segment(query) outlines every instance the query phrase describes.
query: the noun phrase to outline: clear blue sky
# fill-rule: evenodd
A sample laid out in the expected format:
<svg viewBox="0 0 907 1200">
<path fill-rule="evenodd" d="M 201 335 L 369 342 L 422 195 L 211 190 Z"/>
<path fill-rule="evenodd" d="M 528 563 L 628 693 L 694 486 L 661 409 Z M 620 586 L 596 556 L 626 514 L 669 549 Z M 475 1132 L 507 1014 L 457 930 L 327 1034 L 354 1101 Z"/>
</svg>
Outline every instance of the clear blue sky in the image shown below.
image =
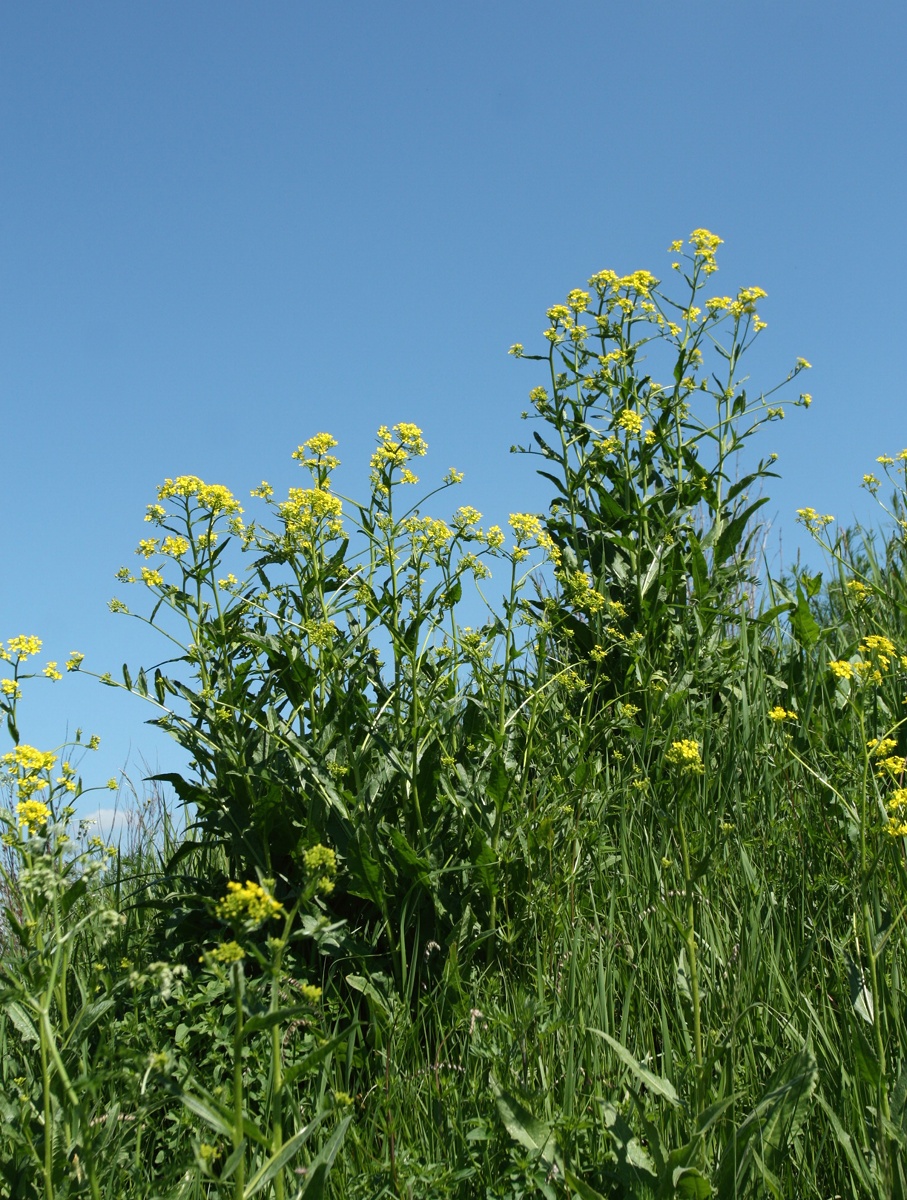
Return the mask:
<svg viewBox="0 0 907 1200">
<path fill-rule="evenodd" d="M 907 9 L 902 1 L 764 0 L 760 3 L 578 0 L 566 7 L 525 0 L 444 3 L 130 0 L 129 4 L 36 0 L 0 10 L 0 264 L 0 392 L 5 450 L 0 637 L 38 633 L 51 659 L 80 648 L 97 671 L 157 660 L 163 649 L 134 623 L 107 613 L 117 567 L 132 564 L 145 508 L 163 477 L 189 472 L 245 493 L 265 477 L 280 489 L 297 480 L 289 455 L 300 441 L 325 428 L 340 439 L 347 491 L 363 492 L 373 429 L 405 419 L 422 425 L 431 448 L 423 477 L 455 465 L 467 473 L 455 502 L 476 504 L 490 520 L 544 505 L 548 494 L 533 477 L 534 461 L 507 454 L 528 429 L 518 421 L 534 372 L 505 353 L 514 340 L 534 346 L 547 308 L 601 267 L 668 274 L 667 243 L 702 225 L 721 235 L 721 290 L 758 283 L 770 293 L 759 312 L 769 323 L 752 363 L 754 388 L 773 385 L 799 354 L 811 360 L 812 410 L 795 410 L 767 433 L 783 474 L 767 508 L 788 559 L 801 542 L 793 510 L 807 503 L 844 521 L 873 511 L 858 483 L 878 454 L 907 446 L 902 360 L 907 120 L 904 87 Z M 32 690 L 23 711 L 25 740 L 54 745 L 68 720 L 104 736 L 102 756 L 84 765 L 101 779 L 140 754 L 164 770 L 175 758 L 138 701 L 72 676 Z"/>
</svg>

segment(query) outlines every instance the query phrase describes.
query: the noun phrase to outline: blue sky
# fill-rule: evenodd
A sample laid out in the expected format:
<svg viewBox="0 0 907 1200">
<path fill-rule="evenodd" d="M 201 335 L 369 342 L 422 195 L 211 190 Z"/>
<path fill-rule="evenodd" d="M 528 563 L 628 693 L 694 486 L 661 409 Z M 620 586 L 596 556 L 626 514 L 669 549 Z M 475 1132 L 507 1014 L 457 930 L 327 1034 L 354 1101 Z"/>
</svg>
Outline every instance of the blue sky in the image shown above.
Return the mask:
<svg viewBox="0 0 907 1200">
<path fill-rule="evenodd" d="M 900 289 L 906 258 L 903 71 L 907 7 L 889 0 L 869 6 L 801 0 L 755 4 L 579 1 L 560 7 L 529 0 L 413 4 L 130 0 L 130 4 L 37 0 L 0 11 L 0 264 L 0 376 L 5 454 L 0 638 L 35 632 L 56 660 L 79 648 L 97 671 L 157 661 L 164 649 L 137 624 L 106 611 L 118 566 L 132 564 L 145 510 L 162 478 L 188 472 L 245 493 L 265 477 L 279 489 L 298 481 L 290 453 L 305 438 L 326 428 L 339 439 L 346 491 L 363 493 L 374 428 L 405 419 L 422 425 L 431 450 L 422 476 L 456 466 L 467 473 L 455 503 L 472 503 L 492 519 L 544 506 L 549 496 L 533 475 L 533 460 L 509 455 L 535 375 L 505 353 L 514 340 L 537 345 L 546 309 L 602 267 L 669 274 L 668 243 L 703 225 L 722 236 L 720 290 L 758 283 L 770 294 L 759 310 L 769 325 L 751 362 L 752 388 L 773 386 L 800 354 L 815 364 L 806 384 L 815 404 L 772 427 L 762 445 L 780 455 L 769 515 L 779 567 L 802 545 L 793 512 L 806 503 L 845 521 L 874 512 L 858 482 L 879 454 L 906 446 Z M 99 781 L 125 764 L 140 779 L 140 755 L 163 770 L 176 760 L 165 736 L 145 728 L 141 703 L 72 676 L 32 690 L 23 710 L 24 739 L 50 746 L 78 724 L 104 737 L 101 754 L 84 767 Z"/>
</svg>

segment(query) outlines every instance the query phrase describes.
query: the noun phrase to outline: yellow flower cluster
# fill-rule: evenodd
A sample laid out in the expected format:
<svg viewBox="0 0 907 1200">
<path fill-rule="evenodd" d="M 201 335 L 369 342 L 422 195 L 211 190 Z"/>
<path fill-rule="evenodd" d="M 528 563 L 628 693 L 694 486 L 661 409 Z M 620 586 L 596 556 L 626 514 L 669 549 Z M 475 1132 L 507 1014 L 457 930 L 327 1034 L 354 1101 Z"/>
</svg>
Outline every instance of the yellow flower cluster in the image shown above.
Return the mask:
<svg viewBox="0 0 907 1200">
<path fill-rule="evenodd" d="M 283 519 L 288 533 L 302 536 L 306 545 L 319 530 L 330 536 L 339 536 L 342 531 L 342 501 L 324 486 L 311 489 L 290 488 L 288 494 L 288 500 L 279 504 L 278 509 Z"/>
<path fill-rule="evenodd" d="M 44 828 L 50 815 L 50 808 L 41 801 L 27 799 L 17 804 L 17 814 L 19 818 L 19 824 L 25 828 L 27 832 Z"/>
<path fill-rule="evenodd" d="M 194 497 L 200 506 L 214 515 L 224 514 L 229 515 L 241 513 L 243 509 L 226 486 L 216 484 L 208 485 L 196 476 L 187 475 L 167 480 L 160 487 L 157 494 L 160 501 L 177 497 L 188 499 Z M 149 506 L 149 513 L 158 506 Z"/>
<path fill-rule="evenodd" d="M 901 787 L 893 792 L 887 804 L 887 809 L 890 814 L 887 827 L 887 831 L 891 837 L 907 837 L 907 788 Z"/>
<path fill-rule="evenodd" d="M 780 706 L 776 706 L 769 711 L 767 715 L 774 722 L 782 722 L 785 720 L 797 720 L 797 713 L 793 711 L 787 710 Z"/>
<path fill-rule="evenodd" d="M 40 638 L 28 635 L 19 635 L 8 640 L 6 648 L 0 645 L 0 660 L 11 661 L 14 656 L 21 662 L 25 662 L 28 658 L 37 655 L 40 651 L 43 644 Z"/>
<path fill-rule="evenodd" d="M 766 298 L 767 294 L 761 287 L 740 288 L 735 299 L 728 296 L 717 296 L 706 301 L 706 308 L 713 314 L 725 313 L 731 316 L 736 320 L 740 320 L 745 316 L 753 316 L 761 329 L 765 327 L 765 322 L 759 321 L 755 306 L 758 299 Z"/>
<path fill-rule="evenodd" d="M 834 521 L 834 517 L 830 515 L 821 515 L 812 507 L 797 508 L 797 516 L 799 521 L 812 533 L 820 533 L 823 528 Z"/>
<path fill-rule="evenodd" d="M 306 467 L 321 467 L 331 471 L 340 465 L 340 460 L 327 452 L 338 445 L 337 441 L 330 433 L 319 433 L 306 441 L 293 452 L 292 457 Z"/>
<path fill-rule="evenodd" d="M 317 844 L 306 849 L 303 856 L 306 869 L 310 875 L 316 876 L 316 888 L 323 895 L 329 895 L 334 889 L 334 878 L 338 872 L 336 854 L 334 850 L 321 844 Z"/>
<path fill-rule="evenodd" d="M 616 426 L 624 430 L 632 436 L 638 436 L 642 430 L 643 420 L 639 413 L 630 408 L 624 408 L 617 417 L 615 422 Z"/>
<path fill-rule="evenodd" d="M 709 275 L 718 269 L 715 257 L 718 246 L 722 244 L 723 239 L 705 229 L 701 228 L 693 231 L 690 235 L 690 243 L 693 248 L 695 257 L 701 260 L 703 271 Z"/>
<path fill-rule="evenodd" d="M 672 743 L 665 756 L 667 762 L 685 774 L 700 774 L 704 772 L 704 767 L 698 742 L 690 739 L 681 739 Z"/>
<path fill-rule="evenodd" d="M 7 764 L 10 773 L 14 774 L 20 769 L 33 771 L 44 770 L 51 770 L 56 762 L 56 755 L 52 752 L 42 752 L 29 745 L 20 744 L 13 750 L 3 755 L 2 761 Z"/>
<path fill-rule="evenodd" d="M 387 494 L 388 488 L 387 476 L 395 469 L 400 469 L 400 482 L 416 484 L 419 478 L 406 466 L 411 457 L 423 457 L 427 452 L 428 447 L 422 436 L 422 430 L 413 423 L 397 423 L 391 430 L 383 424 L 377 431 L 378 447 L 372 455 L 370 460 L 372 484 L 379 493 Z"/>
<path fill-rule="evenodd" d="M 413 549 L 416 553 L 427 550 L 437 552 L 441 551 L 453 536 L 452 532 L 444 521 L 436 518 L 412 516 L 402 522 L 404 529 L 409 533 Z"/>
<path fill-rule="evenodd" d="M 613 613 L 614 610 L 604 596 L 595 589 L 591 577 L 581 570 L 577 570 L 569 574 L 565 574 L 562 579 L 570 595 L 571 602 L 579 609 L 593 615 L 602 612 L 607 606 Z M 619 615 L 625 615 L 625 609 L 616 602 L 622 611 Z"/>
<path fill-rule="evenodd" d="M 227 885 L 227 895 L 216 905 L 216 913 L 219 918 L 230 923 L 245 922 L 252 924 L 260 924 L 269 919 L 279 917 L 284 911 L 283 906 L 258 883 L 249 880 L 244 885 L 230 880 Z"/>
<path fill-rule="evenodd" d="M 829 663 L 829 668 L 837 678 L 860 681 L 877 685 L 882 683 L 884 674 L 888 672 L 896 660 L 907 670 L 907 655 L 898 656 L 894 643 L 888 638 L 882 635 L 866 635 L 859 644 L 859 652 L 863 657 L 852 660 L 836 660 Z"/>
</svg>

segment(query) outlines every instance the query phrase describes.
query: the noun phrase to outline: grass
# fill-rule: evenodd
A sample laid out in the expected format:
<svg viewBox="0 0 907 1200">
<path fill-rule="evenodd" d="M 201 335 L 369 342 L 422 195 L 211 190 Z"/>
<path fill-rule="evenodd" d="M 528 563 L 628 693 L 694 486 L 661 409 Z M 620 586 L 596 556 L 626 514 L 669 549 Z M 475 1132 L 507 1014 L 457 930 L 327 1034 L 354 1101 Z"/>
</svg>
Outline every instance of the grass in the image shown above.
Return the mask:
<svg viewBox="0 0 907 1200">
<path fill-rule="evenodd" d="M 769 458 L 734 483 L 736 455 L 785 402 L 808 407 L 809 394 L 746 397 L 738 363 L 760 327 L 757 288 L 707 302 L 718 239 L 697 229 L 682 260 L 689 297 L 673 301 L 647 273 L 597 276 L 550 311 L 545 353 L 512 349 L 545 379 L 529 393 L 540 431 L 529 444 L 554 492 L 546 515 L 514 514 L 507 535 L 465 505 L 443 520 L 406 501 L 427 446 L 413 424 L 380 429 L 365 503 L 332 491 L 334 439 L 319 433 L 295 452 L 308 483 L 277 502 L 267 485 L 255 490 L 266 515 L 249 523 L 230 492 L 187 475 L 162 485 L 139 553 L 155 564 L 137 578 L 171 659 L 106 682 L 147 697 L 159 725 L 194 756 L 188 772 L 161 776 L 137 804 L 117 853 L 77 829 L 72 804 L 82 787 L 72 746 L 44 755 L 20 741 L 20 701 L 41 645 L 25 637 L 4 644 L 8 670 L 3 951 L 0 969 L 0 1192 L 11 1197 L 511 1197 L 904 1197 L 907 1096 L 904 995 L 907 893 L 904 703 L 907 661 L 903 456 L 884 463 L 896 495 L 881 533 L 841 532 L 811 509 L 800 514 L 827 556 L 824 572 L 771 580 L 756 568 L 758 491 L 772 474 Z M 464 590 L 501 588 L 506 592 L 475 629 L 460 623 Z M 173 788 L 184 811 L 171 812 L 163 785 Z"/>
</svg>

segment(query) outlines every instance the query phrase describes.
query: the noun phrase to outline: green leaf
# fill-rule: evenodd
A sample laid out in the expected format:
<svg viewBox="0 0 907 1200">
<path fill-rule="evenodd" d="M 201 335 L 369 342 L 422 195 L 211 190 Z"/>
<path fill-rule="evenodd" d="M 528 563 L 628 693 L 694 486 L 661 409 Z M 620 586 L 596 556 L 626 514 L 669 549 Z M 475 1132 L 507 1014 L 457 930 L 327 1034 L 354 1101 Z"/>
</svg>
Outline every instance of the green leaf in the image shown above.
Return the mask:
<svg viewBox="0 0 907 1200">
<path fill-rule="evenodd" d="M 558 1156 L 558 1148 L 550 1127 L 547 1123 L 533 1116 L 520 1101 L 500 1088 L 493 1076 L 490 1076 L 490 1085 L 495 1096 L 497 1108 L 507 1131 L 514 1140 L 539 1157 L 547 1164 L 553 1164 Z"/>
<path fill-rule="evenodd" d="M 588 1031 L 601 1037 L 609 1044 L 621 1060 L 651 1092 L 660 1096 L 676 1107 L 681 1107 L 681 1101 L 672 1083 L 668 1080 L 654 1074 L 640 1064 L 626 1047 L 606 1033 L 595 1028 Z"/>
<path fill-rule="evenodd" d="M 311 1071 L 317 1064 L 326 1058 L 342 1045 L 348 1042 L 350 1030 L 346 1030 L 344 1033 L 334 1036 L 322 1045 L 311 1051 L 285 1071 L 281 1087 L 281 1091 L 291 1086 L 299 1076 Z"/>
<path fill-rule="evenodd" d="M 792 1057 L 772 1077 L 763 1096 L 732 1137 L 720 1160 L 715 1180 L 718 1195 L 746 1194 L 746 1180 L 755 1167 L 755 1150 L 770 1173 L 776 1169 L 805 1119 L 818 1078 L 818 1067 L 813 1053 L 807 1048 Z"/>
<path fill-rule="evenodd" d="M 5 1010 L 9 1018 L 24 1039 L 35 1044 L 40 1044 L 40 1039 L 35 1027 L 27 1013 L 18 1002 L 14 1001 L 5 1004 Z"/>
<path fill-rule="evenodd" d="M 564 1178 L 569 1188 L 577 1194 L 581 1200 L 607 1200 L 604 1196 L 568 1170 L 564 1171 Z"/>
<path fill-rule="evenodd" d="M 712 1187 L 708 1180 L 695 1168 L 682 1167 L 674 1170 L 672 1179 L 674 1194 L 684 1200 L 705 1200 L 712 1195 Z"/>
<path fill-rule="evenodd" d="M 323 1113 L 298 1132 L 275 1153 L 268 1159 L 249 1181 L 243 1193 L 244 1200 L 256 1194 L 277 1175 L 308 1139 L 313 1131 L 318 1127 L 323 1119 Z"/>
<path fill-rule="evenodd" d="M 346 1116 L 309 1167 L 305 1185 L 299 1193 L 299 1200 L 321 1200 L 325 1194 L 325 1184 L 334 1160 L 352 1120 L 352 1116 Z"/>
<path fill-rule="evenodd" d="M 848 979 L 851 1002 L 854 1012 L 870 1025 L 874 1022 L 873 1010 L 873 999 L 872 994 L 865 981 L 862 971 L 848 955 L 847 959 Z"/>
</svg>

